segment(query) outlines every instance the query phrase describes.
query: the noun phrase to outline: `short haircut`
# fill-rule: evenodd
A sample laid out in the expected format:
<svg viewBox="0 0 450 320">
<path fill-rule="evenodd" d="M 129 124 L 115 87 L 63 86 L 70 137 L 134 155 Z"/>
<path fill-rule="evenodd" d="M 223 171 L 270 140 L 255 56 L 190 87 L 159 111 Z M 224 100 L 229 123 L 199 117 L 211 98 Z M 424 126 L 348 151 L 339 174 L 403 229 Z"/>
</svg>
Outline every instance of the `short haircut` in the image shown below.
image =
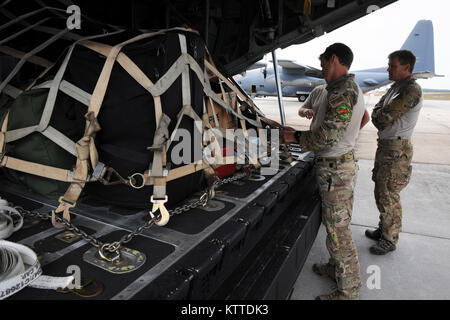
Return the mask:
<svg viewBox="0 0 450 320">
<path fill-rule="evenodd" d="M 390 60 L 396 57 L 397 57 L 401 65 L 404 65 L 409 64 L 410 66 L 410 70 L 408 70 L 412 73 L 414 69 L 416 58 L 414 54 L 411 51 L 407 50 L 399 50 L 391 53 L 388 57 Z"/>
<path fill-rule="evenodd" d="M 334 53 L 338 58 L 340 63 L 350 69 L 353 59 L 353 53 L 351 49 L 347 46 L 345 44 L 339 43 L 334 43 L 326 48 L 325 52 L 322 53 L 319 57 L 320 60 L 325 59 L 329 61 Z"/>
</svg>

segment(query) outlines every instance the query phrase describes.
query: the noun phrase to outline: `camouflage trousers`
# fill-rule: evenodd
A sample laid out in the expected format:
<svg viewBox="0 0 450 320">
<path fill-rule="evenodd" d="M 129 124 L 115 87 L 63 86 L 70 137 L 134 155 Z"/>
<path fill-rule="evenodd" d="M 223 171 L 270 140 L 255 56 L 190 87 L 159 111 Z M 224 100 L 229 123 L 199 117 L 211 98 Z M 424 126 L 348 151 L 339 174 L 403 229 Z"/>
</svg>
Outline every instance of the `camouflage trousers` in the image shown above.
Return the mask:
<svg viewBox="0 0 450 320">
<path fill-rule="evenodd" d="M 322 201 L 322 221 L 326 228 L 327 234 L 326 245 L 330 255 L 329 263 L 335 266 L 335 273 L 338 290 L 348 295 L 359 297 L 361 287 L 360 274 L 360 267 L 356 248 L 352 239 L 352 233 L 350 227 L 354 197 L 354 188 L 356 181 L 358 166 L 356 160 L 345 160 L 344 162 L 336 161 L 325 161 L 316 163 L 316 174 Z"/>
<path fill-rule="evenodd" d="M 413 152 L 413 148 L 409 139 L 398 139 L 394 140 L 378 140 L 378 148 L 377 148 L 372 178 L 375 183 L 374 193 L 376 202 L 380 215 L 379 227 L 382 232 L 384 238 L 396 244 L 399 239 L 399 234 L 402 229 L 402 208 L 400 200 L 400 191 L 406 187 L 410 180 L 412 168 L 411 163 Z"/>
</svg>

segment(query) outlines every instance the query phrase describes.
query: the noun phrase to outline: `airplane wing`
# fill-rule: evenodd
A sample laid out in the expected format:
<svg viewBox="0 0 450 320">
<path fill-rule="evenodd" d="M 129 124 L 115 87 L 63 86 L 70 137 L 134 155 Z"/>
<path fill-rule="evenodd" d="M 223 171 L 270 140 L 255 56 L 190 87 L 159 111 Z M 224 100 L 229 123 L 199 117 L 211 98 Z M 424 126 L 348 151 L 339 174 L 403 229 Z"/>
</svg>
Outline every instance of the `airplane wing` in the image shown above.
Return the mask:
<svg viewBox="0 0 450 320">
<path fill-rule="evenodd" d="M 259 61 L 253 64 L 245 70 L 247 71 L 251 70 L 256 69 L 267 67 L 267 63 L 265 62 Z"/>
<path fill-rule="evenodd" d="M 436 77 L 443 77 L 446 75 L 438 75 L 433 72 L 415 72 L 417 73 L 413 73 L 412 77 L 416 79 L 426 79 Z"/>
<path fill-rule="evenodd" d="M 278 63 L 282 68 L 288 69 L 292 69 L 300 71 L 304 71 L 305 75 L 319 78 L 323 78 L 321 70 L 318 69 L 307 65 L 300 64 L 291 60 L 286 60 L 280 59 L 279 58 Z"/>
<path fill-rule="evenodd" d="M 313 68 L 315 69 L 306 70 L 305 73 L 305 75 L 318 78 L 323 78 L 323 75 L 321 70 L 317 69 Z"/>
<path fill-rule="evenodd" d="M 385 84 L 381 83 L 375 79 L 371 78 L 366 78 L 361 82 L 366 86 L 373 87 L 378 86 L 376 85 L 382 86 Z"/>
<path fill-rule="evenodd" d="M 308 66 L 301 64 L 297 63 L 292 60 L 279 59 L 278 62 L 278 64 L 282 67 L 288 69 L 292 69 L 305 70 L 309 67 Z"/>
</svg>

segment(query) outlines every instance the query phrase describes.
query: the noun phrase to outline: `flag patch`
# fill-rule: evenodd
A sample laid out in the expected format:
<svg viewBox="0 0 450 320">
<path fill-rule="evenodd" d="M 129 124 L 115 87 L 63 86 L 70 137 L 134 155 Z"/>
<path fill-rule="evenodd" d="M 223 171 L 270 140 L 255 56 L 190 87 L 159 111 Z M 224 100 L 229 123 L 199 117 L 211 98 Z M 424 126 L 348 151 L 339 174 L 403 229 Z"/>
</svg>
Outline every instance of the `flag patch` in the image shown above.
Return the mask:
<svg viewBox="0 0 450 320">
<path fill-rule="evenodd" d="M 349 120 L 351 118 L 352 112 L 351 108 L 348 105 L 344 104 L 343 104 L 336 108 L 336 114 L 338 118 L 345 121 L 345 120 Z"/>
</svg>

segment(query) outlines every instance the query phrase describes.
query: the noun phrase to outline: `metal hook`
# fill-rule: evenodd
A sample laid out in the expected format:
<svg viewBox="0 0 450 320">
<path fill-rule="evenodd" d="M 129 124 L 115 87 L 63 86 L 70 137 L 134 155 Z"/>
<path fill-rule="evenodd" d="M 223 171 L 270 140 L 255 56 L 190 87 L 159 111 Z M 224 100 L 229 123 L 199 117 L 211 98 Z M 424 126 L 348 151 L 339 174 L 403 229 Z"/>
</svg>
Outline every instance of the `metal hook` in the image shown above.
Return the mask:
<svg viewBox="0 0 450 320">
<path fill-rule="evenodd" d="M 170 215 L 167 209 L 165 208 L 164 203 L 166 203 L 168 199 L 167 195 L 166 194 L 165 199 L 159 200 L 154 200 L 153 196 L 151 196 L 151 202 L 153 203 L 153 207 L 151 211 L 149 213 L 152 219 L 156 216 L 153 213 L 157 211 L 159 209 L 160 213 L 160 217 L 158 221 L 155 221 L 155 224 L 159 226 L 163 226 L 167 224 L 170 218 Z"/>
<path fill-rule="evenodd" d="M 71 208 L 75 206 L 73 204 L 63 203 L 60 199 L 60 204 L 57 208 L 56 210 L 52 210 L 51 220 L 52 224 L 55 228 L 63 228 L 65 224 L 56 222 L 56 214 L 59 213 L 63 212 L 63 217 L 62 215 L 63 220 L 70 222 L 71 217 L 70 216 L 70 211 L 69 213 L 70 208 Z"/>
</svg>

